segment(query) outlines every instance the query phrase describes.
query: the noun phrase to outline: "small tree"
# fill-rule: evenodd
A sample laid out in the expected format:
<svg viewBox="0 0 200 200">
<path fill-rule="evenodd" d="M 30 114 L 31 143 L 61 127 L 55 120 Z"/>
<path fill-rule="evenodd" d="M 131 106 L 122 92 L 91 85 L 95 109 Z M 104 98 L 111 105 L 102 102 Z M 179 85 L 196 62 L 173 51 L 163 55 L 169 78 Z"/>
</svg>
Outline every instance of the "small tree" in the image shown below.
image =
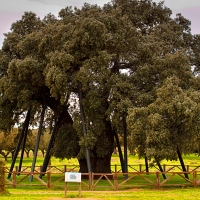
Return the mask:
<svg viewBox="0 0 200 200">
<path fill-rule="evenodd" d="M 30 157 L 30 151 L 34 152 L 34 148 L 35 146 L 37 134 L 37 130 L 29 130 L 27 137 L 25 148 L 26 156 L 29 157 Z"/>
<path fill-rule="evenodd" d="M 16 144 L 17 132 L 14 128 L 10 133 L 6 133 L 2 132 L 0 134 L 0 153 L 4 158 L 6 162 L 9 154 L 14 152 Z"/>
<path fill-rule="evenodd" d="M 46 131 L 45 130 L 41 136 L 40 140 L 39 149 L 42 153 L 43 157 L 44 157 L 46 150 L 47 150 L 50 138 L 50 136 L 51 136 L 49 132 Z"/>
</svg>

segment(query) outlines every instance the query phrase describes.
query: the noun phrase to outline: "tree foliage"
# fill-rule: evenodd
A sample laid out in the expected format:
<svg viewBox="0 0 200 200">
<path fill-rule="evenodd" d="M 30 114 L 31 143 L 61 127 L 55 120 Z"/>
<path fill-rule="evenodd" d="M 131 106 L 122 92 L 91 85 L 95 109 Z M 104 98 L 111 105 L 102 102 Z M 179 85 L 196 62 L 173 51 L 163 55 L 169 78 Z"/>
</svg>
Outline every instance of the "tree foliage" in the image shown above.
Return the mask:
<svg viewBox="0 0 200 200">
<path fill-rule="evenodd" d="M 161 159 L 165 158 L 170 160 L 177 159 L 177 146 L 183 154 L 195 153 L 197 146 L 195 145 L 200 135 L 199 130 L 200 126 L 199 115 L 200 115 L 199 92 L 191 88 L 187 90 L 183 90 L 179 85 L 180 80 L 175 77 L 170 77 L 172 78 L 167 78 L 165 83 L 161 88 L 157 89 L 157 97 L 155 101 L 151 104 L 145 107 L 132 109 L 130 112 L 128 119 L 129 128 L 130 128 L 135 145 L 138 149 L 139 156 L 144 157 L 145 155 L 150 158 L 155 157 Z"/>
<path fill-rule="evenodd" d="M 4 158 L 6 162 L 8 157 L 9 154 L 14 152 L 16 146 L 16 142 L 18 137 L 18 133 L 17 129 L 13 129 L 10 133 L 1 132 L 0 135 L 0 153 Z"/>
</svg>

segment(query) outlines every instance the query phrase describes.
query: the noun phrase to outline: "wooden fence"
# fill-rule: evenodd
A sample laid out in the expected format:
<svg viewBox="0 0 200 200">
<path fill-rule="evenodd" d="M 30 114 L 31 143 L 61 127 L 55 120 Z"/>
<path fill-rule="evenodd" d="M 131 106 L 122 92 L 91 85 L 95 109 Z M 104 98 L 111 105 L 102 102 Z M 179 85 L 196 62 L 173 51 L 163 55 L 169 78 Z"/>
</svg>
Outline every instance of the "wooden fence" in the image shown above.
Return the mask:
<svg viewBox="0 0 200 200">
<path fill-rule="evenodd" d="M 200 184 L 200 171 L 194 170 L 187 173 L 189 178 L 186 178 L 185 175 L 186 172 L 171 172 L 167 171 L 162 173 L 158 171 L 152 172 L 133 172 L 125 173 L 117 172 L 108 174 L 96 173 L 81 173 L 82 177 L 81 188 L 83 190 L 123 190 L 129 188 L 137 188 L 146 187 L 155 188 L 159 189 L 165 187 L 198 187 Z M 20 177 L 18 172 L 13 171 L 10 179 L 5 178 L 5 183 L 10 186 L 14 188 L 24 186 L 22 187 L 31 186 L 42 186 L 46 188 L 60 187 L 63 188 L 65 184 L 64 179 L 64 172 L 48 172 L 44 173 L 38 172 L 20 172 Z M 72 183 L 67 187 L 69 188 L 71 187 L 73 191 L 76 183 Z M 42 179 L 39 178 L 40 173 L 44 175 Z M 30 176 L 33 176 L 33 181 L 29 181 Z M 167 178 L 165 179 L 163 178 L 162 174 L 165 174 Z M 7 175 L 10 172 L 6 172 Z"/>
<path fill-rule="evenodd" d="M 47 168 L 46 172 L 78 172 L 79 170 L 79 165 L 60 165 L 54 166 L 49 165 Z M 162 167 L 164 172 L 181 172 L 182 170 L 181 165 L 169 165 L 163 164 Z M 141 164 L 137 165 L 128 165 L 128 171 L 131 172 L 147 172 L 145 165 Z M 189 172 L 200 170 L 200 166 L 186 165 L 186 171 Z M 122 172 L 122 169 L 120 165 L 111 165 L 111 172 L 114 173 L 118 172 Z M 151 172 L 160 171 L 160 170 L 157 165 L 150 165 L 148 168 L 148 172 Z M 21 168 L 21 172 L 30 172 L 31 170 L 31 166 L 22 166 Z M 35 166 L 35 171 L 33 172 L 37 172 L 40 173 L 42 168 L 42 166 Z M 6 172 L 9 172 L 9 168 L 7 167 L 5 168 Z M 18 166 L 15 166 L 15 171 L 18 171 Z"/>
</svg>

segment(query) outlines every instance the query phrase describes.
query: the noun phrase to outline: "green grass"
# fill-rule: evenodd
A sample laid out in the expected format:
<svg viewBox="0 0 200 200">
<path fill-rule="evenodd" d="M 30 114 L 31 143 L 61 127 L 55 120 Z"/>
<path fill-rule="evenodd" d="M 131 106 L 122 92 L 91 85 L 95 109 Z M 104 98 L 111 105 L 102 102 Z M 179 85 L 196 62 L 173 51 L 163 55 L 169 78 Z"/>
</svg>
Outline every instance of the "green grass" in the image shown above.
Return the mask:
<svg viewBox="0 0 200 200">
<path fill-rule="evenodd" d="M 161 200 L 170 199 L 199 199 L 200 194 L 200 190 L 192 187 L 194 186 L 183 186 L 185 187 L 178 186 L 174 187 L 168 186 L 163 187 L 162 186 L 160 190 L 156 190 L 154 186 L 143 186 L 149 182 L 137 176 L 130 180 L 122 186 L 116 191 L 111 187 L 107 180 L 103 179 L 98 182 L 97 186 L 99 187 L 94 188 L 94 191 L 87 191 L 86 187 L 82 187 L 82 197 L 88 198 L 103 199 L 148 199 L 163 199 Z M 8 193 L 4 195 L 0 195 L 0 199 L 3 200 L 14 199 L 12 200 L 37 199 L 42 199 L 51 200 L 54 198 L 64 198 L 64 188 L 65 184 L 63 179 L 52 188 L 48 189 L 44 186 L 18 186 L 14 190 L 11 186 L 7 186 Z M 62 160 L 52 157 L 51 162 L 51 166 L 60 166 L 63 170 L 63 165 L 78 165 L 77 159 L 72 159 L 68 160 L 66 159 Z M 186 156 L 183 157 L 185 165 L 196 166 L 200 165 L 200 160 L 198 156 L 194 154 Z M 137 156 L 129 155 L 128 165 L 132 165 L 139 170 L 139 165 L 142 164 L 144 169 L 144 159 L 139 159 Z M 78 197 L 78 188 L 77 184 L 70 183 L 68 185 L 69 191 L 66 196 L 73 198 Z M 118 155 L 114 154 L 111 160 L 112 169 L 114 172 L 114 166 L 118 164 L 117 169 L 120 170 L 120 161 Z M 182 178 L 176 174 L 167 184 L 183 183 L 187 182 Z M 43 157 L 39 153 L 36 164 L 36 169 L 43 165 Z M 167 161 L 165 160 L 160 163 L 163 165 L 180 165 L 178 161 Z M 24 158 L 23 166 L 32 166 L 32 156 L 29 158 Z M 51 182 L 55 182 L 64 175 L 58 174 L 51 177 Z M 154 182 L 156 178 L 155 174 L 153 175 L 151 174 L 142 176 Z M 10 156 L 6 164 L 9 169 L 12 161 Z M 22 181 L 23 185 L 29 183 L 29 177 L 28 177 Z M 124 181 L 124 176 L 120 175 L 118 184 Z M 17 176 L 18 181 L 23 178 L 24 175 Z M 34 178 L 32 182 L 37 184 L 40 182 Z M 16 162 L 16 166 L 18 167 L 19 157 Z M 46 176 L 44 176 L 42 180 L 46 181 Z M 162 175 L 160 178 L 161 182 L 163 181 Z M 200 174 L 198 174 L 198 181 L 200 178 Z M 190 174 L 190 180 L 192 180 L 192 176 Z M 167 173 L 167 177 L 171 176 Z M 83 181 L 88 182 L 88 179 Z M 115 180 L 111 180 L 112 183 Z"/>
<path fill-rule="evenodd" d="M 51 159 L 51 165 L 59 166 L 60 165 L 77 165 L 79 164 L 76 158 L 71 159 L 69 160 L 67 159 L 61 160 L 57 158 L 53 157 Z M 196 154 L 193 154 L 184 156 L 183 157 L 185 164 L 185 165 L 196 166 L 200 165 L 200 159 Z M 138 156 L 133 155 L 129 155 L 128 158 L 128 164 L 131 165 L 140 165 L 140 164 L 144 165 L 145 163 L 144 159 L 139 159 Z M 111 159 L 111 166 L 118 165 L 120 166 L 120 160 L 118 154 L 113 154 L 112 158 Z M 32 161 L 33 159 L 32 154 L 30 154 L 30 158 L 26 158 L 26 156 L 23 161 L 23 166 L 30 166 L 32 165 Z M 38 156 L 38 157 L 36 160 L 36 166 L 42 166 L 44 158 L 43 158 L 41 153 L 39 151 Z M 165 164 L 168 165 L 180 165 L 179 161 L 170 161 L 164 160 L 160 163 L 163 165 Z M 8 162 L 7 160 L 6 164 L 9 168 L 12 162 L 12 161 L 11 157 L 8 157 Z M 17 158 L 16 163 L 17 166 L 19 162 L 19 158 Z M 0 159 L 3 159 L 1 156 Z M 113 168 L 114 170 L 114 167 Z"/>
<path fill-rule="evenodd" d="M 200 191 L 199 189 L 187 188 L 188 189 L 162 190 L 158 190 L 160 191 L 153 189 L 149 190 L 145 189 L 137 189 L 125 191 L 114 191 L 110 192 L 106 191 L 82 191 L 81 193 L 83 200 L 84 198 L 99 199 L 118 200 L 122 199 L 125 200 L 129 199 L 140 200 L 160 200 L 158 199 L 167 200 L 198 200 L 200 195 Z M 10 194 L 5 195 L 1 195 L 0 198 L 2 200 L 29 200 L 27 199 L 36 200 L 51 200 L 57 198 L 65 199 L 64 190 L 60 191 L 48 190 L 37 190 L 37 191 L 26 189 L 13 189 L 8 191 Z M 67 192 L 67 198 L 77 198 L 78 196 L 78 189 L 77 191 L 73 191 Z"/>
</svg>

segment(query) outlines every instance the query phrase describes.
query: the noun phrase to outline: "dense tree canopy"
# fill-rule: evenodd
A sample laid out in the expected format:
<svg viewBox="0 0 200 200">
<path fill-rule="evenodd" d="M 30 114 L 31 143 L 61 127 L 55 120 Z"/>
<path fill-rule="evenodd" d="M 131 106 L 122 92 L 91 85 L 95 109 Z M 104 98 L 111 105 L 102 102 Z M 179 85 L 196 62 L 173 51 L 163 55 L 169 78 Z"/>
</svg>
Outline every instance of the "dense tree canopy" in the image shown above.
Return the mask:
<svg viewBox="0 0 200 200">
<path fill-rule="evenodd" d="M 129 128 L 130 128 L 135 146 L 139 148 L 137 148 L 138 155 L 142 157 L 146 156 L 150 158 L 155 157 L 161 159 L 165 158 L 170 160 L 177 159 L 177 148 L 179 148 L 182 153 L 186 154 L 193 153 L 198 149 L 196 144 L 200 135 L 200 123 L 199 119 L 200 115 L 200 107 L 199 100 L 200 93 L 191 88 L 187 90 L 183 90 L 179 85 L 179 80 L 175 77 L 167 78 L 167 79 L 163 86 L 157 90 L 157 97 L 155 101 L 147 106 L 139 108 L 131 109 L 128 119 Z"/>
<path fill-rule="evenodd" d="M 199 81 L 190 70 L 193 65 L 195 74 L 199 72 L 199 36 L 193 36 L 190 31 L 190 22 L 179 13 L 175 19 L 171 19 L 171 10 L 165 7 L 162 1 L 157 4 L 149 0 L 140 1 L 136 0 L 114 0 L 102 7 L 96 5 L 84 4 L 82 9 L 67 7 L 61 10 L 58 18 L 50 14 L 41 20 L 33 12 L 25 12 L 21 19 L 12 24 L 10 32 L 6 34 L 2 49 L 0 51 L 0 90 L 1 94 L 0 101 L 0 129 L 7 129 L 22 122 L 21 116 L 31 108 L 31 124 L 35 126 L 42 107 L 46 106 L 51 111 L 46 118 L 46 124 L 58 123 L 57 133 L 53 152 L 55 156 L 62 158 L 78 157 L 82 171 L 86 171 L 84 167 L 85 159 L 85 144 L 90 151 L 92 166 L 94 171 L 108 172 L 110 168 L 110 160 L 114 147 L 114 138 L 112 128 L 116 127 L 120 133 L 123 133 L 129 108 L 147 107 L 157 101 L 156 90 L 162 87 L 168 77 L 175 76 L 179 81 L 179 86 L 186 92 L 191 87 L 195 90 L 199 90 Z M 82 84 L 83 104 L 86 118 L 87 136 L 83 137 L 80 115 L 76 103 L 78 95 L 78 82 Z M 142 135 L 144 131 L 142 128 L 137 143 L 146 141 L 146 137 Z"/>
</svg>

